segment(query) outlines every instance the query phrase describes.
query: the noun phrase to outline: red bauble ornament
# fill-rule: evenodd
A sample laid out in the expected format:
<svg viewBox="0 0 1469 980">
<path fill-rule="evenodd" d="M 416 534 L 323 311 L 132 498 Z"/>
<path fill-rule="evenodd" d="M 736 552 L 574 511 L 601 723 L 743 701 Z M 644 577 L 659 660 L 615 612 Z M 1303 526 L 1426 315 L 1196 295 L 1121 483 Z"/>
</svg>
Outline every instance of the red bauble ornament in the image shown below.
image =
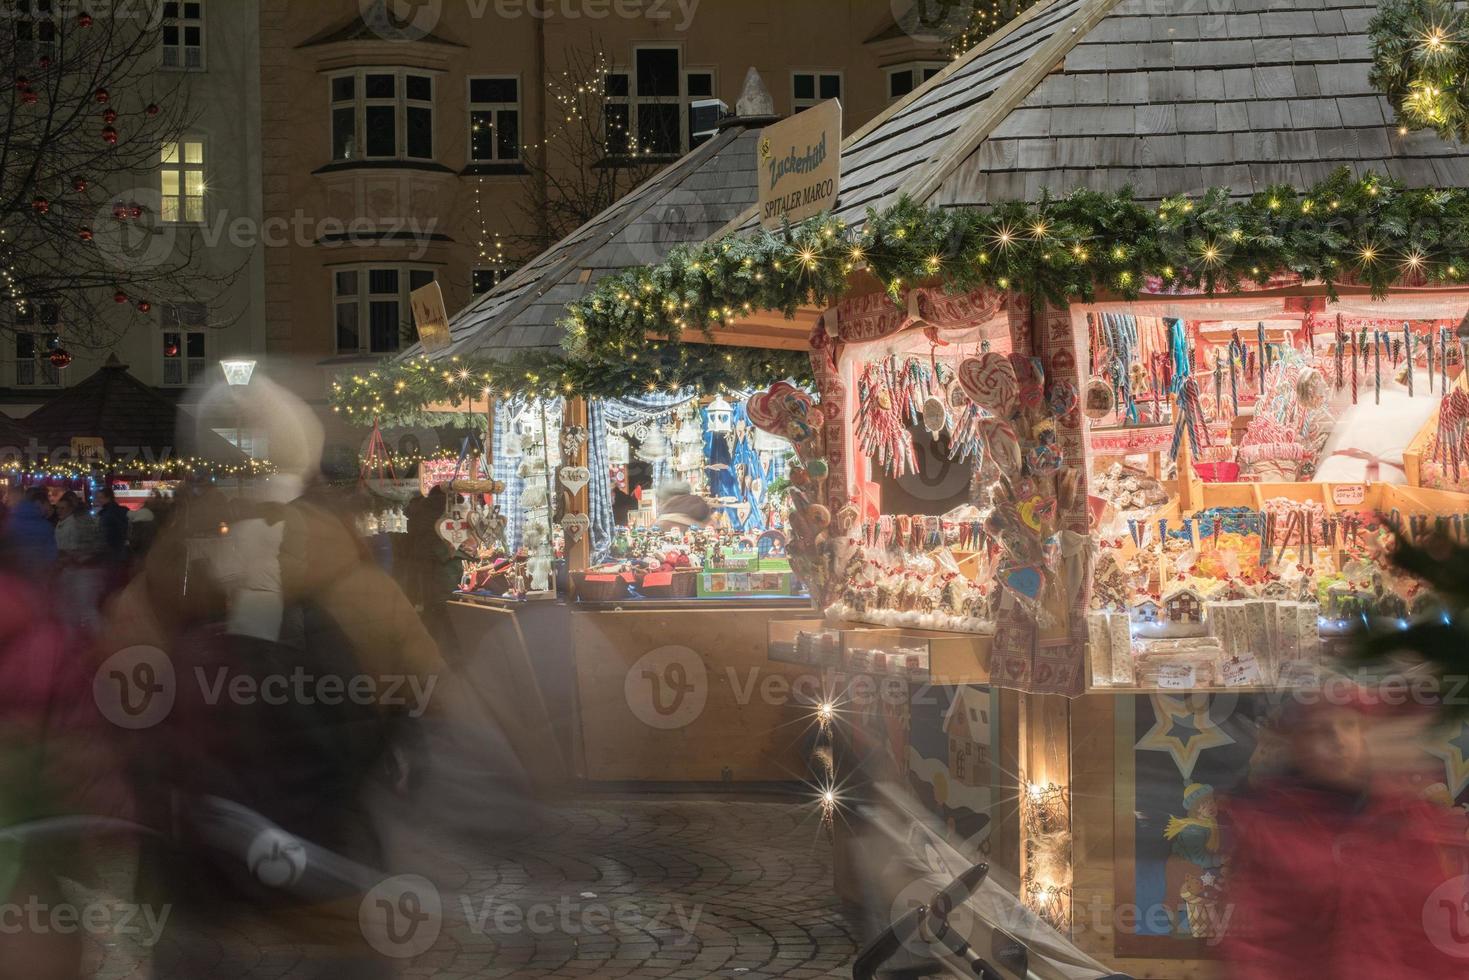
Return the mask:
<svg viewBox="0 0 1469 980">
<path fill-rule="evenodd" d="M 143 207 L 136 202 L 131 202 L 128 208 L 129 216 L 135 219 L 137 218 L 141 218 L 143 214 Z"/>
<path fill-rule="evenodd" d="M 15 84 L 17 89 L 24 90 L 29 87 L 29 80 L 27 76 L 23 75 L 16 76 Z"/>
<path fill-rule="evenodd" d="M 63 348 L 53 351 L 49 356 L 49 360 L 52 365 L 59 369 L 66 368 L 72 361 L 72 355 Z"/>
<path fill-rule="evenodd" d="M 117 120 L 118 114 L 114 109 L 110 108 L 104 111 L 102 116 L 105 123 L 111 124 Z"/>
<path fill-rule="evenodd" d="M 116 202 L 113 206 L 112 212 L 115 219 L 120 220 L 126 220 L 128 217 L 128 208 L 120 202 Z"/>
<path fill-rule="evenodd" d="M 114 302 L 120 304 L 128 302 L 128 295 L 122 290 L 117 290 L 114 295 Z"/>
<path fill-rule="evenodd" d="M 84 28 L 88 28 L 92 26 L 94 21 L 92 15 L 86 12 L 83 12 L 79 14 L 77 21 L 79 26 Z"/>
<path fill-rule="evenodd" d="M 159 105 L 155 103 L 151 103 L 146 107 L 145 111 L 148 116 L 156 116 L 162 111 Z"/>
<path fill-rule="evenodd" d="M 48 69 L 52 63 L 50 56 L 42 55 L 37 61 L 38 66 L 43 69 Z"/>
<path fill-rule="evenodd" d="M 88 187 L 88 182 L 85 177 L 78 176 L 73 178 L 72 185 L 75 191 L 80 192 L 85 192 Z"/>
<path fill-rule="evenodd" d="M 31 203 L 34 211 L 39 214 L 45 214 L 49 212 L 50 205 L 48 199 L 39 196 L 34 198 Z"/>
<path fill-rule="evenodd" d="M 103 128 L 101 135 L 104 141 L 111 145 L 115 145 L 118 141 L 118 134 L 116 129 L 112 125 L 108 125 Z"/>
<path fill-rule="evenodd" d="M 146 300 L 142 300 L 137 303 L 137 309 L 143 313 L 148 313 L 151 309 L 151 303 Z"/>
<path fill-rule="evenodd" d="M 164 352 L 167 357 L 177 357 L 180 349 L 178 344 L 174 343 L 165 344 Z"/>
<path fill-rule="evenodd" d="M 110 99 L 110 92 L 104 87 L 100 87 L 95 91 L 94 96 L 96 102 L 100 104 L 106 104 Z"/>
<path fill-rule="evenodd" d="M 90 227 L 83 226 L 78 229 L 79 239 L 84 242 L 91 242 L 94 237 L 94 233 Z"/>
<path fill-rule="evenodd" d="M 30 90 L 26 90 L 21 93 L 21 100 L 23 104 L 30 105 L 34 105 L 38 103 L 39 97 L 36 92 Z"/>
</svg>

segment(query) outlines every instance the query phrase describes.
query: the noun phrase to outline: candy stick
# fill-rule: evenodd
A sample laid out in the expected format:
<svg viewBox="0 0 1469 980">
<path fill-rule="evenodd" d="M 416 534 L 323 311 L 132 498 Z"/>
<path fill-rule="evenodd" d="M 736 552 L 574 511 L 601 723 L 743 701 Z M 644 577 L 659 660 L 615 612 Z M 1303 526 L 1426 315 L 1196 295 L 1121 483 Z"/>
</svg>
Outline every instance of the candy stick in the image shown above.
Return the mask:
<svg viewBox="0 0 1469 980">
<path fill-rule="evenodd" d="M 1359 347 L 1357 333 L 1353 331 L 1351 339 L 1351 363 L 1352 367 L 1351 380 L 1351 392 L 1352 404 L 1357 404 L 1358 398 L 1358 381 Z"/>
<path fill-rule="evenodd" d="M 1411 330 L 1409 324 L 1405 322 L 1403 327 L 1404 337 L 1404 351 L 1406 359 L 1406 386 L 1410 397 L 1414 397 L 1414 372 Z"/>
<path fill-rule="evenodd" d="M 1380 405 L 1381 397 L 1381 359 L 1383 336 L 1380 332 L 1375 332 L 1374 353 L 1374 370 L 1375 404 Z"/>
<path fill-rule="evenodd" d="M 1427 371 L 1427 377 L 1429 392 L 1433 394 L 1434 388 L 1434 363 L 1435 343 L 1431 327 L 1426 339 Z"/>
<path fill-rule="evenodd" d="M 1335 389 L 1340 392 L 1344 387 L 1344 367 L 1345 345 L 1345 335 L 1342 328 L 1342 316 L 1338 313 L 1337 318 L 1335 353 Z"/>
<path fill-rule="evenodd" d="M 1259 368 L 1259 379 L 1260 391 L 1263 396 L 1265 388 L 1266 364 L 1266 336 L 1263 321 L 1257 322 L 1257 336 L 1260 355 Z"/>
</svg>

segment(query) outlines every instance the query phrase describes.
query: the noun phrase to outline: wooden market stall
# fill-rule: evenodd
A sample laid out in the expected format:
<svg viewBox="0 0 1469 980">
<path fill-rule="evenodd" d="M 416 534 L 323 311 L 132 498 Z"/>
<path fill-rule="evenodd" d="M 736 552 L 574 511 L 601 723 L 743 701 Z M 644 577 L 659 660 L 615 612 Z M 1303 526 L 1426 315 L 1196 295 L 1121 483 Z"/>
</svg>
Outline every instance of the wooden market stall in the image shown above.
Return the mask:
<svg viewBox="0 0 1469 980">
<path fill-rule="evenodd" d="M 637 371 L 638 353 L 617 358 L 629 388 L 617 397 L 584 397 L 579 385 L 546 385 L 540 364 L 563 360 L 565 304 L 588 293 L 608 274 L 658 261 L 675 247 L 701 241 L 755 201 L 756 147 L 761 128 L 773 120 L 768 95 L 756 84 L 716 135 L 539 256 L 455 316 L 443 346 L 409 349 L 399 361 L 406 389 L 418 390 L 414 372 L 462 381 L 466 399 L 428 408 L 489 419 L 481 460 L 464 468 L 500 487 L 494 498 L 469 496 L 455 522 L 466 535 L 484 529 L 505 536 L 502 546 L 481 542 L 486 561 L 471 564 L 449 610 L 466 664 L 486 689 L 500 681 L 498 716 L 523 735 L 524 758 L 543 757 L 573 779 L 613 783 L 788 783 L 804 774 L 797 709 L 788 692 L 797 671 L 770 670 L 765 657 L 767 620 L 810 607 L 784 559 L 759 496 L 779 476 L 782 443 L 755 435 L 734 392 L 780 365 L 765 349 L 804 349 L 804 336 L 765 330 L 757 352 L 689 347 Z M 622 476 L 645 460 L 656 480 L 690 476 L 695 489 L 707 481 L 716 511 L 708 523 L 730 529 L 693 534 L 703 567 L 643 573 L 630 566 L 657 541 L 653 485 L 621 531 L 614 525 L 609 471 Z M 553 590 L 523 589 L 522 568 L 498 556 L 524 549 L 532 579 L 537 552 L 556 546 L 566 562 Z M 496 364 L 525 364 L 524 378 L 504 376 Z M 707 387 L 673 383 L 684 371 Z M 762 684 L 785 685 L 774 697 Z"/>
<path fill-rule="evenodd" d="M 1433 210 L 1439 189 L 1460 200 L 1469 183 L 1469 155 L 1427 133 L 1396 130 L 1389 104 L 1368 84 L 1370 10 L 1340 1 L 1290 12 L 1101 0 L 1051 0 L 1036 5 L 845 142 L 835 211 L 763 237 L 753 210 L 727 225 L 728 238 L 616 284 L 648 305 L 642 314 L 603 292 L 578 307 L 594 335 L 603 320 L 656 332 L 663 292 L 699 289 L 716 335 L 741 343 L 777 322 L 809 333 L 816 393 L 779 392 L 785 414 L 814 430 L 795 447 L 811 487 L 793 499 L 793 545 L 827 614 L 770 624 L 770 659 L 818 670 L 827 699 L 810 713 L 830 733 L 832 751 L 815 756 L 813 779 L 833 788 L 839 841 L 920 809 L 956 850 L 1010 870 L 1022 900 L 1094 958 L 1139 977 L 1219 977 L 1221 852 L 1175 845 L 1169 821 L 1209 825 L 1221 795 L 1256 775 L 1256 741 L 1275 689 L 1330 661 L 1345 619 L 1407 620 L 1422 597 L 1382 568 L 1385 529 L 1464 534 L 1461 318 L 1469 302 L 1451 246 L 1433 247 L 1383 224 L 1384 207 Z M 1425 759 L 1445 774 L 1439 797 L 1463 801 L 1469 780 L 1453 745 L 1428 745 Z M 772 282 L 763 288 L 719 265 L 731 244 Z M 1290 235 L 1331 224 L 1348 244 L 1301 246 Z"/>
</svg>

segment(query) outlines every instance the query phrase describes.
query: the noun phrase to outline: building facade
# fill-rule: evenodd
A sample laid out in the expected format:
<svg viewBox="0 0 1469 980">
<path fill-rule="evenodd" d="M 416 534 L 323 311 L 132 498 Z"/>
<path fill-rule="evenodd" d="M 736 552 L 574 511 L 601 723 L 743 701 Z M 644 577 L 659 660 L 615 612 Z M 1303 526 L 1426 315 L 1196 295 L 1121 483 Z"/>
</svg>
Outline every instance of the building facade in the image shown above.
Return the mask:
<svg viewBox="0 0 1469 980">
<path fill-rule="evenodd" d="M 307 397 L 322 398 L 330 378 L 404 349 L 412 341 L 408 293 L 431 281 L 438 281 L 451 314 L 537 252 L 538 202 L 568 197 L 609 178 L 605 169 L 670 162 L 710 135 L 717 101 L 733 111 L 749 69 L 756 68 L 781 115 L 839 97 L 849 133 L 945 65 L 942 44 L 906 33 L 893 19 L 891 0 L 834 0 L 817 4 L 754 0 L 325 0 L 308 4 L 261 0 L 264 219 L 293 229 L 287 246 L 266 249 L 266 346 L 271 358 L 320 367 L 304 376 Z M 592 159 L 562 150 L 589 128 L 603 139 Z"/>
<path fill-rule="evenodd" d="M 118 305 L 115 344 L 108 350 L 73 349 L 74 362 L 59 371 L 46 358 L 45 338 L 66 328 L 46 321 L 45 309 L 31 309 L 3 335 L 7 350 L 0 354 L 0 395 L 6 414 L 23 417 L 62 388 L 86 378 L 114 354 L 138 380 L 190 402 L 203 381 L 219 380 L 219 359 L 265 349 L 264 257 L 259 246 L 262 229 L 260 79 L 260 9 L 255 0 L 180 0 L 148 8 L 158 45 L 146 56 L 177 85 L 176 96 L 187 102 L 189 123 L 177 141 L 159 147 L 152 168 L 128 175 L 134 185 L 113 195 L 117 201 L 136 202 L 147 211 L 148 259 L 169 262 L 168 252 L 193 254 L 201 281 L 217 281 L 218 288 L 202 288 L 208 302 L 182 301 L 155 295 L 144 313 L 134 304 Z M 99 213 L 94 223 L 100 228 L 112 215 Z"/>
</svg>

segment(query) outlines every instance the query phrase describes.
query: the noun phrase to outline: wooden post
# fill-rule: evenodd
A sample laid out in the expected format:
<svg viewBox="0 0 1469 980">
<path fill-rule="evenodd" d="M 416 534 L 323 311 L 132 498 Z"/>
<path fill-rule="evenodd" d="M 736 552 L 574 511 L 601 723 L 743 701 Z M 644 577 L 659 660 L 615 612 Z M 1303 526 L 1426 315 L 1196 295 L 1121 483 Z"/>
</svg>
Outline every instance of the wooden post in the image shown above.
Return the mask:
<svg viewBox="0 0 1469 980">
<path fill-rule="evenodd" d="M 568 539 L 565 546 L 568 571 L 583 571 L 590 566 L 591 531 L 589 526 L 580 541 L 574 542 Z M 575 425 L 589 430 L 589 414 L 586 400 L 581 398 L 567 398 L 565 402 L 563 428 Z M 590 483 L 574 495 L 568 494 L 569 499 L 564 513 L 589 514 Z M 578 448 L 575 459 L 563 459 L 563 466 L 588 466 L 590 437 Z M 590 473 L 591 480 L 608 479 L 608 473 Z"/>
</svg>

